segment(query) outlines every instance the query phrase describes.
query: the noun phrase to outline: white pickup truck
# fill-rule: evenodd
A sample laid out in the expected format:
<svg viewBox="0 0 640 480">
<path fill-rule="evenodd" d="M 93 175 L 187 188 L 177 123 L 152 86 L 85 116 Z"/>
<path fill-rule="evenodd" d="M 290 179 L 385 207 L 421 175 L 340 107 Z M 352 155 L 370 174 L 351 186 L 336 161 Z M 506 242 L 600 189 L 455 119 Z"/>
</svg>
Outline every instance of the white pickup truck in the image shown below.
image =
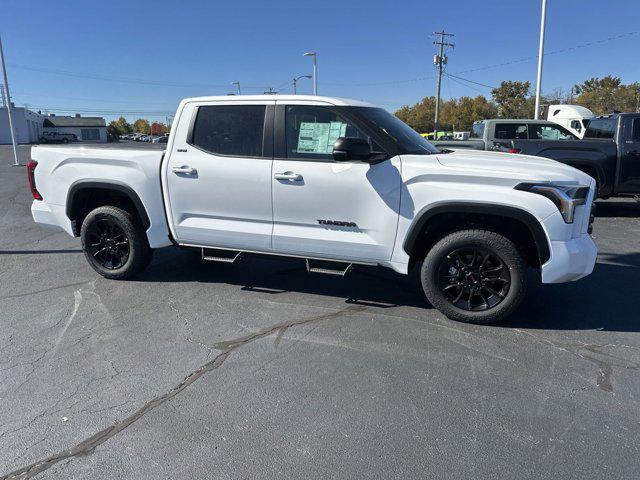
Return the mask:
<svg viewBox="0 0 640 480">
<path fill-rule="evenodd" d="M 422 286 L 429 302 L 451 319 L 481 323 L 496 322 L 513 312 L 524 297 L 527 266 L 539 269 L 542 283 L 571 282 L 592 273 L 597 250 L 590 236 L 595 180 L 573 168 L 544 158 L 480 151 L 440 151 L 386 110 L 358 101 L 312 96 L 277 96 L 197 97 L 181 101 L 165 151 L 76 147 L 34 147 L 27 171 L 33 196 L 32 215 L 37 223 L 58 227 L 80 238 L 88 263 L 102 276 L 121 280 L 137 274 L 148 265 L 154 249 L 174 245 L 199 249 L 204 260 L 232 262 L 243 252 L 304 258 L 311 272 L 344 274 L 355 264 L 378 265 L 406 275 L 415 266 L 420 268 Z"/>
</svg>

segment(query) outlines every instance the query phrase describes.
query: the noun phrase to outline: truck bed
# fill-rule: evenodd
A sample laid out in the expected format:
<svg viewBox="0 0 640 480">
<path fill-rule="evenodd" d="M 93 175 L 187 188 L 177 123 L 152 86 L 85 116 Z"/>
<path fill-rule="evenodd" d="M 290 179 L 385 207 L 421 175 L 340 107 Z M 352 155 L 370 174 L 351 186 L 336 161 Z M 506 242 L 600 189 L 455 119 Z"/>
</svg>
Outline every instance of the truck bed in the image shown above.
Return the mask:
<svg viewBox="0 0 640 480">
<path fill-rule="evenodd" d="M 45 200 L 37 203 L 39 210 L 33 214 L 39 216 L 40 223 L 60 227 L 72 235 L 77 234 L 77 226 L 71 222 L 66 206 L 71 204 L 71 197 L 82 189 L 126 188 L 135 195 L 148 213 L 149 219 L 148 235 L 151 243 L 160 246 L 167 242 L 167 228 L 164 212 L 160 178 L 160 166 L 164 154 L 162 146 L 145 144 L 144 148 L 135 145 L 123 147 L 121 144 L 83 145 L 51 145 L 32 147 L 31 156 L 37 163 L 34 173 L 36 188 Z"/>
</svg>

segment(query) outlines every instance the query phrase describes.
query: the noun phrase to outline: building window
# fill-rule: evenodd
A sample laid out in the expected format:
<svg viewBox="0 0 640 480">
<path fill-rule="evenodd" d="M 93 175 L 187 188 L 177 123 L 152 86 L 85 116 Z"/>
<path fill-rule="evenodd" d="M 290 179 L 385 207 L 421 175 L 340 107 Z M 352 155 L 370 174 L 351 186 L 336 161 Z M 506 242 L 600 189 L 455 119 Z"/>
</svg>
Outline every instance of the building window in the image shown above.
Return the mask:
<svg viewBox="0 0 640 480">
<path fill-rule="evenodd" d="M 99 140 L 100 138 L 99 130 L 97 129 L 87 129 L 83 128 L 82 130 L 81 128 L 81 140 L 86 141 Z"/>
</svg>

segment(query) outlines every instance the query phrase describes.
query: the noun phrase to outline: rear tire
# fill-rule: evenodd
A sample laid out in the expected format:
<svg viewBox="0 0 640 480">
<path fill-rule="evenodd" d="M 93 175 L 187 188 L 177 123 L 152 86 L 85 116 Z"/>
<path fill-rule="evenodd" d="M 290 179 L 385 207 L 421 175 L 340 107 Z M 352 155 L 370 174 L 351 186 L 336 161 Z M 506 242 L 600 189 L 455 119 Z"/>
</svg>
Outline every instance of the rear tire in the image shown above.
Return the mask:
<svg viewBox="0 0 640 480">
<path fill-rule="evenodd" d="M 496 232 L 484 230 L 460 230 L 444 237 L 435 244 L 427 254 L 421 269 L 421 280 L 424 293 L 431 304 L 449 318 L 457 321 L 481 324 L 489 324 L 499 322 L 514 312 L 523 300 L 526 290 L 526 264 L 512 241 Z"/>
<path fill-rule="evenodd" d="M 63 138 L 61 142 L 64 144 L 66 144 L 70 141 L 66 138 Z"/>
<path fill-rule="evenodd" d="M 153 251 L 150 247 L 143 227 L 135 216 L 127 211 L 117 207 L 109 206 L 103 206 L 95 209 L 88 214 L 84 220 L 81 229 L 81 235 L 82 247 L 88 262 L 94 270 L 104 277 L 111 279 L 125 279 L 130 278 L 145 269 L 151 260 Z"/>
</svg>

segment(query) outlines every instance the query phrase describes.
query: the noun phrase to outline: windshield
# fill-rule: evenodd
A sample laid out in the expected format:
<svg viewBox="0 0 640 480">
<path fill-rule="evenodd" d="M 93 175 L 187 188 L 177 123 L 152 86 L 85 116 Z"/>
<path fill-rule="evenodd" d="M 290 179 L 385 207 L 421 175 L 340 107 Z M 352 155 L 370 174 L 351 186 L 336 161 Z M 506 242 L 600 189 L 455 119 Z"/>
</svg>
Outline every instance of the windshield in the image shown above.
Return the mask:
<svg viewBox="0 0 640 480">
<path fill-rule="evenodd" d="M 429 154 L 440 153 L 440 151 L 414 130 L 389 112 L 381 108 L 367 107 L 351 107 L 360 115 L 380 129 L 386 135 L 392 139 L 398 146 L 401 154 Z"/>
</svg>

